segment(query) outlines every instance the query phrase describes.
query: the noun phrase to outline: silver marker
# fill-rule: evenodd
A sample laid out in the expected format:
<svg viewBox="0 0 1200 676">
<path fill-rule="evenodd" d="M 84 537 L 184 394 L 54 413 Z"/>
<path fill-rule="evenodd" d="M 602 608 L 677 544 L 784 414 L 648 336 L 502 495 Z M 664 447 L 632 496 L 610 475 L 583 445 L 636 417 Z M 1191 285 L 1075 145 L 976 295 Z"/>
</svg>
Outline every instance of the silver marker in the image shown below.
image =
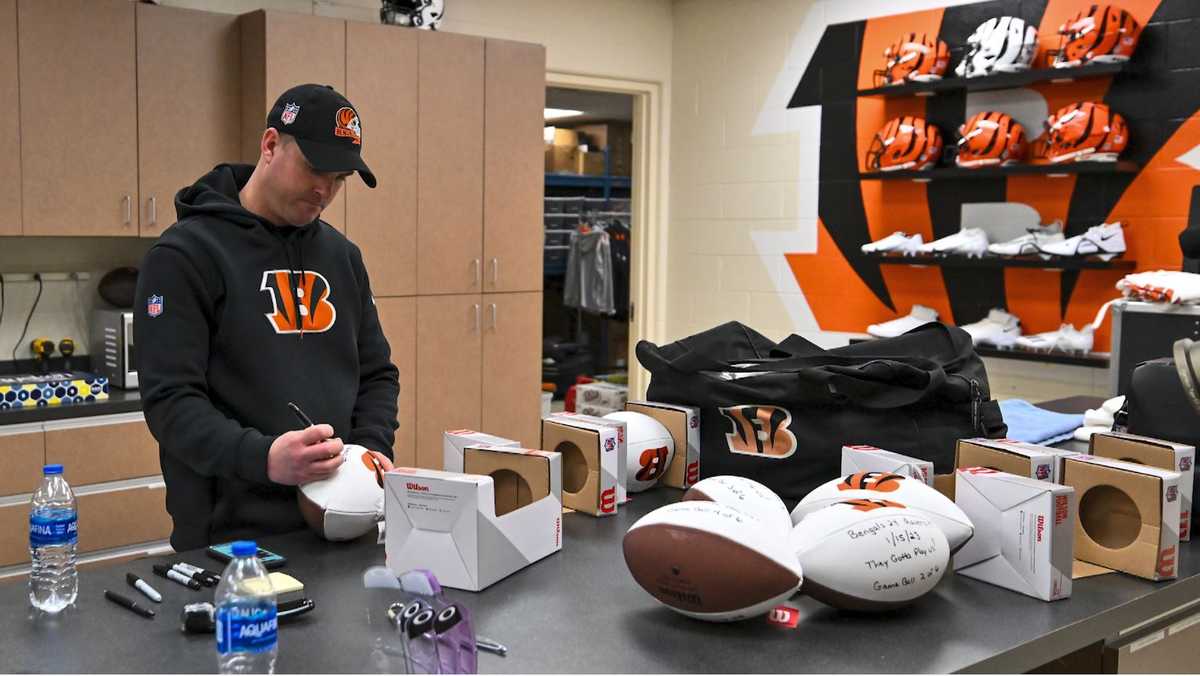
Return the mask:
<svg viewBox="0 0 1200 676">
<path fill-rule="evenodd" d="M 161 603 L 162 599 L 161 594 L 154 589 L 147 583 L 132 573 L 127 573 L 126 578 L 127 583 L 135 588 L 154 602 Z"/>
<path fill-rule="evenodd" d="M 501 656 L 506 656 L 508 651 L 507 647 L 494 640 L 480 636 L 476 636 L 476 647 L 481 650 Z"/>
</svg>

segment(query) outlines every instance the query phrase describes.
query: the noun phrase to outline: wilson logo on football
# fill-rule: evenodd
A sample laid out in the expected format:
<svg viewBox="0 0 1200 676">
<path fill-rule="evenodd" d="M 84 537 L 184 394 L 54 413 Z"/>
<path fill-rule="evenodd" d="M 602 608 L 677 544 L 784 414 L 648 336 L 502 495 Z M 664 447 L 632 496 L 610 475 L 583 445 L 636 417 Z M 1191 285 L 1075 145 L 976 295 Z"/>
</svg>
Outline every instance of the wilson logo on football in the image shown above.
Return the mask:
<svg viewBox="0 0 1200 676">
<path fill-rule="evenodd" d="M 856 511 L 868 512 L 876 509 L 889 507 L 904 508 L 905 505 L 893 501 L 883 500 L 861 499 L 856 499 L 844 501 L 840 504 L 846 504 L 852 506 Z"/>
<path fill-rule="evenodd" d="M 639 463 L 640 467 L 635 476 L 637 481 L 644 482 L 657 480 L 666 472 L 667 464 L 668 448 L 664 446 L 658 448 L 648 449 L 642 452 L 639 458 Z"/>
<path fill-rule="evenodd" d="M 792 420 L 792 414 L 782 407 L 755 405 L 740 405 L 731 407 L 723 407 L 718 409 L 733 425 L 733 431 L 725 435 L 731 453 L 778 458 L 790 457 L 797 449 L 797 439 L 788 428 Z"/>
<path fill-rule="evenodd" d="M 294 272 L 284 270 L 264 271 L 260 290 L 270 293 L 273 311 L 264 315 L 276 333 L 287 334 L 304 332 L 313 333 L 325 332 L 333 326 L 336 320 L 336 309 L 330 301 L 331 290 L 325 276 L 312 271 Z M 293 288 L 293 278 L 299 284 L 299 288 Z"/>
<path fill-rule="evenodd" d="M 900 482 L 905 479 L 901 476 L 893 473 L 872 471 L 859 473 L 848 476 L 837 485 L 838 491 L 849 490 L 866 490 L 880 492 L 892 492 L 900 489 Z"/>
<path fill-rule="evenodd" d="M 352 108 L 346 107 L 341 107 L 336 114 L 336 126 L 334 132 L 336 136 L 351 139 L 353 144 L 361 144 L 361 127 L 358 115 Z"/>
</svg>

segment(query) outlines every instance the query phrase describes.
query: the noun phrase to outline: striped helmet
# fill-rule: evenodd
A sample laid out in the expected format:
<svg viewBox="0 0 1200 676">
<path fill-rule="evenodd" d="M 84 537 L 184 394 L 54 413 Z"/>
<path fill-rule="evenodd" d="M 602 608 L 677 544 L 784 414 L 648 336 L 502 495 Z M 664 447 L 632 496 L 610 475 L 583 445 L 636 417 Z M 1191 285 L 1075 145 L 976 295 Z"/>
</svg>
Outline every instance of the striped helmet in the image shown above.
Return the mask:
<svg viewBox="0 0 1200 676">
<path fill-rule="evenodd" d="M 961 77 L 976 77 L 989 75 L 996 72 L 1017 72 L 1027 70 L 1032 62 L 1037 51 L 1037 29 L 1020 18 L 1011 16 L 992 17 L 980 25 L 968 38 L 965 54 L 954 71 Z"/>
<path fill-rule="evenodd" d="M 920 170 L 931 168 L 936 164 L 942 153 L 943 145 L 942 135 L 939 129 L 921 117 L 904 116 L 890 120 L 875 135 L 865 157 L 866 168 L 871 171 Z"/>
<path fill-rule="evenodd" d="M 1081 12 L 1058 28 L 1060 39 L 1059 49 L 1048 52 L 1051 58 L 1051 65 L 1056 68 L 1070 68 L 1093 62 L 1100 63 L 1111 63 L 1127 61 L 1135 50 L 1142 28 L 1129 12 L 1111 5 L 1093 5 L 1087 10 Z"/>
<path fill-rule="evenodd" d="M 1129 134 L 1127 126 L 1122 116 L 1113 112 L 1106 104 L 1094 102 L 1080 102 L 1062 108 L 1047 119 L 1047 158 L 1052 164 L 1075 161 L 1115 161 L 1128 144 Z"/>
<path fill-rule="evenodd" d="M 992 111 L 979 112 L 959 128 L 960 137 L 958 141 L 956 163 L 959 167 L 972 168 L 1010 164 L 1023 160 L 1025 149 L 1025 136 L 1023 127 L 1008 114 Z"/>
<path fill-rule="evenodd" d="M 884 51 L 885 65 L 884 69 L 874 71 L 874 83 L 876 87 L 899 84 L 909 81 L 926 81 L 939 80 L 946 73 L 949 62 L 949 50 L 945 42 L 923 34 L 909 33 L 902 36 Z"/>
</svg>

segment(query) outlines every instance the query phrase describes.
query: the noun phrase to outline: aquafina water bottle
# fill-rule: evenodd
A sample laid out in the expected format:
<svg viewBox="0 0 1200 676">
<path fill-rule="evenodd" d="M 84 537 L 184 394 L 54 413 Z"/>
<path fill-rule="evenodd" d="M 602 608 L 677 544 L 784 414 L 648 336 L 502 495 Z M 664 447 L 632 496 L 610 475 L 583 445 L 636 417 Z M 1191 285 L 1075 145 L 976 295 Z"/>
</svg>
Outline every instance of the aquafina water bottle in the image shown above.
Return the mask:
<svg viewBox="0 0 1200 676">
<path fill-rule="evenodd" d="M 29 597 L 33 607 L 54 615 L 75 602 L 78 589 L 76 562 L 77 534 L 77 508 L 75 496 L 63 475 L 63 466 L 59 464 L 44 465 L 42 482 L 33 495 L 30 516 L 30 540 L 31 572 L 29 580 Z"/>
<path fill-rule="evenodd" d="M 219 674 L 273 674 L 277 652 L 277 614 L 276 597 L 266 569 L 257 557 L 257 544 L 252 541 L 239 541 L 232 544 L 233 558 L 226 567 L 215 593 L 216 617 L 216 637 Z"/>
</svg>

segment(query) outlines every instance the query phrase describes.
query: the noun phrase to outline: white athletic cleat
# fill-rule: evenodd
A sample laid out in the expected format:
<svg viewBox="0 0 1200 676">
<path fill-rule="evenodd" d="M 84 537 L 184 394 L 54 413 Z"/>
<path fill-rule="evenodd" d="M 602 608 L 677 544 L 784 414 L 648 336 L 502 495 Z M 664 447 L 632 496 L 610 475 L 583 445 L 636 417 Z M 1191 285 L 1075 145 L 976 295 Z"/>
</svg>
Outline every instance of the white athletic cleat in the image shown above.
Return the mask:
<svg viewBox="0 0 1200 676">
<path fill-rule="evenodd" d="M 908 315 L 894 320 L 868 326 L 867 333 L 878 338 L 890 338 L 898 336 L 927 323 L 938 321 L 938 314 L 936 310 L 920 305 L 914 305 Z"/>
<path fill-rule="evenodd" d="M 923 238 L 921 234 L 908 235 L 902 232 L 896 232 L 882 239 L 866 244 L 861 247 L 862 252 L 866 254 L 879 253 L 901 253 L 907 256 L 915 255 L 923 243 Z"/>
<path fill-rule="evenodd" d="M 1038 248 L 1042 253 L 1055 256 L 1072 257 L 1081 257 L 1095 255 L 1106 261 L 1126 252 L 1126 246 L 1121 222 L 1114 222 L 1091 227 L 1084 234 L 1075 236 L 1060 242 L 1048 244 Z"/>
<path fill-rule="evenodd" d="M 986 233 L 980 228 L 966 228 L 957 233 L 925 244 L 920 247 L 919 252 L 925 254 L 952 254 L 965 255 L 969 257 L 981 257 L 988 251 L 988 241 Z"/>
<path fill-rule="evenodd" d="M 1019 337 L 1015 341 L 1017 346 L 1025 349 L 1044 352 L 1059 351 L 1083 354 L 1091 351 L 1094 344 L 1094 326 L 1089 324 L 1084 326 L 1083 330 L 1077 330 L 1073 325 L 1063 324 L 1059 330 Z"/>
<path fill-rule="evenodd" d="M 985 319 L 959 327 L 970 334 L 975 345 L 989 345 L 1003 349 L 1012 348 L 1022 333 L 1019 318 L 999 308 L 991 310 Z"/>
<path fill-rule="evenodd" d="M 1064 241 L 1064 237 L 1061 231 L 1062 224 L 1059 220 L 1055 222 L 1038 228 L 1029 229 L 1027 233 L 1007 242 L 992 244 L 988 246 L 988 251 L 994 255 L 1005 256 L 1017 256 L 1039 254 L 1041 247 Z"/>
</svg>

